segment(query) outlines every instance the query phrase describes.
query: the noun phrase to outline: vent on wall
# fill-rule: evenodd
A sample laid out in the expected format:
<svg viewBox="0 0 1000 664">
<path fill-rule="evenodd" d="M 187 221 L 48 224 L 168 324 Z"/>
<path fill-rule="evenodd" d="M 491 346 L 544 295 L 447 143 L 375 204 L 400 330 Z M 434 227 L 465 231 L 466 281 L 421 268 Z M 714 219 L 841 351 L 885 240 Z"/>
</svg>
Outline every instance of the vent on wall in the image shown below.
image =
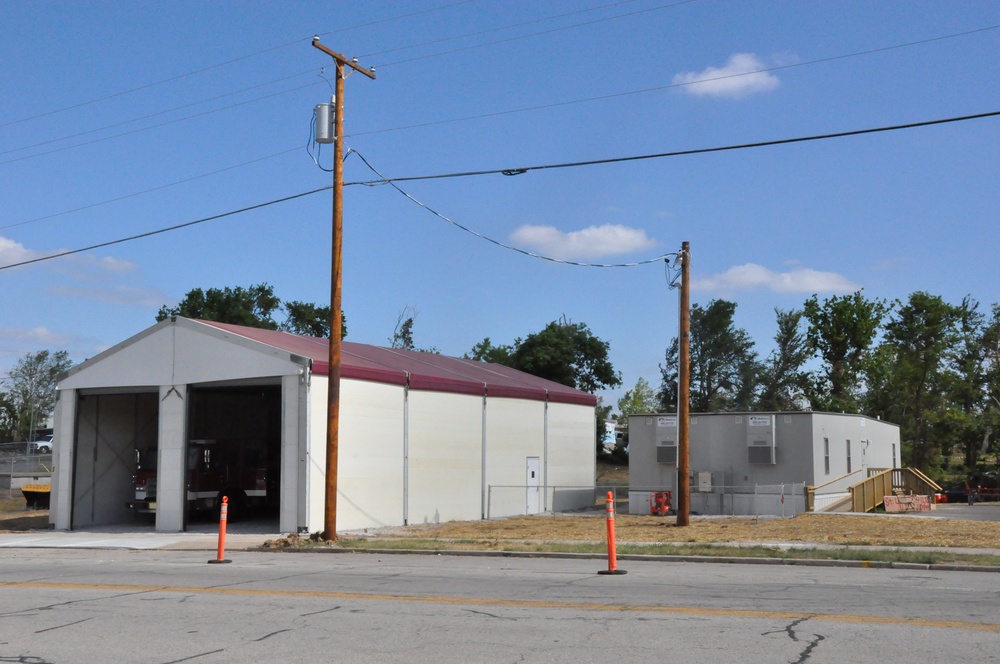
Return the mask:
<svg viewBox="0 0 1000 664">
<path fill-rule="evenodd" d="M 661 445 L 656 447 L 657 457 L 657 463 L 676 465 L 677 461 L 677 447 L 669 445 Z"/>
<path fill-rule="evenodd" d="M 748 447 L 748 462 L 751 464 L 762 464 L 773 465 L 776 463 L 775 456 L 775 448 L 772 446 L 763 447 L 762 445 L 758 447 Z"/>
</svg>

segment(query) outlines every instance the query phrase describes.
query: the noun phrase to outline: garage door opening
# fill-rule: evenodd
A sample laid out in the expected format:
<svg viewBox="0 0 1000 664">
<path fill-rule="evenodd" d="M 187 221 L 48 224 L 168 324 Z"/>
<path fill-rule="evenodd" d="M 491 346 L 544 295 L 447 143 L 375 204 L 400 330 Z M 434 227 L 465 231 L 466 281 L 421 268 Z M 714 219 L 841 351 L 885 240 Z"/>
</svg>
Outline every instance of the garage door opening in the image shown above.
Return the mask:
<svg viewBox="0 0 1000 664">
<path fill-rule="evenodd" d="M 188 416 L 188 439 L 186 455 L 188 512 L 187 530 L 196 530 L 217 527 L 219 510 L 223 497 L 229 500 L 229 531 L 234 532 L 277 532 L 280 503 L 281 427 L 281 385 L 192 388 L 189 393 Z"/>
<path fill-rule="evenodd" d="M 130 507 L 135 497 L 135 478 L 139 472 L 155 472 L 157 451 L 158 419 L 158 399 L 156 393 L 134 393 L 130 394 L 82 395 L 78 398 L 73 475 L 72 528 L 118 525 L 141 525 L 145 520 Z"/>
</svg>

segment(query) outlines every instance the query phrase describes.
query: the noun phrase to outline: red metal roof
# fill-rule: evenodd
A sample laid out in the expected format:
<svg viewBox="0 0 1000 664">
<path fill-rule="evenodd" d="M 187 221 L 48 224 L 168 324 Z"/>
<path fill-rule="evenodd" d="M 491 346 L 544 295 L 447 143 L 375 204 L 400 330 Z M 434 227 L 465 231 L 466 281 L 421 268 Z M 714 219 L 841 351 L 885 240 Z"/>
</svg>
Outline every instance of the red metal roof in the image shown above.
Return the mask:
<svg viewBox="0 0 1000 664">
<path fill-rule="evenodd" d="M 598 400 L 594 395 L 501 365 L 428 353 L 380 347 L 343 341 L 341 355 L 341 377 L 407 386 L 411 389 L 536 400 L 594 406 Z M 248 327 L 211 321 L 196 320 L 201 323 L 310 359 L 313 374 L 328 375 L 329 343 L 327 339 L 297 335 L 286 332 Z"/>
</svg>

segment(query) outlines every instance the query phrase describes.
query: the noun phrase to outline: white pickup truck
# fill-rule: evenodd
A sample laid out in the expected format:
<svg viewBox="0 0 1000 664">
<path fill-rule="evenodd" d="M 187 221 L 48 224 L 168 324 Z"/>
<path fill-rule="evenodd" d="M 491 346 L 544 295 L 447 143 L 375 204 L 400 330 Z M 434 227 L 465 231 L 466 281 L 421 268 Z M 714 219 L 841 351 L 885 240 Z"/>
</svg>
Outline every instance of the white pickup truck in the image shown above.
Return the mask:
<svg viewBox="0 0 1000 664">
<path fill-rule="evenodd" d="M 53 435 L 50 434 L 37 441 L 30 443 L 30 447 L 31 451 L 40 454 L 52 454 L 52 443 Z"/>
</svg>

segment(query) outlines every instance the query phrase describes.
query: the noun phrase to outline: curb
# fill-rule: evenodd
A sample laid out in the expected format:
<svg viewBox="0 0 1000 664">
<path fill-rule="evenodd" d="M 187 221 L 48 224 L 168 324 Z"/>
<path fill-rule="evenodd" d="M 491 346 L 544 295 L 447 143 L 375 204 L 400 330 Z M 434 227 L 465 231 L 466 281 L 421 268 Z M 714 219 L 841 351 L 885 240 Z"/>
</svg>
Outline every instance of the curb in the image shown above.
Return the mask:
<svg viewBox="0 0 1000 664">
<path fill-rule="evenodd" d="M 858 560 L 837 560 L 719 556 L 708 556 L 621 554 L 616 557 L 620 561 L 693 563 L 739 564 L 752 565 L 781 565 L 798 566 L 945 571 L 1000 573 L 1000 566 L 989 566 L 954 563 L 916 563 Z M 561 552 L 523 552 L 399 549 L 351 549 L 314 547 L 292 548 L 250 547 L 244 551 L 260 553 L 408 555 L 421 555 L 467 557 L 536 558 L 590 560 L 606 560 L 607 556 L 603 554 Z"/>
</svg>

